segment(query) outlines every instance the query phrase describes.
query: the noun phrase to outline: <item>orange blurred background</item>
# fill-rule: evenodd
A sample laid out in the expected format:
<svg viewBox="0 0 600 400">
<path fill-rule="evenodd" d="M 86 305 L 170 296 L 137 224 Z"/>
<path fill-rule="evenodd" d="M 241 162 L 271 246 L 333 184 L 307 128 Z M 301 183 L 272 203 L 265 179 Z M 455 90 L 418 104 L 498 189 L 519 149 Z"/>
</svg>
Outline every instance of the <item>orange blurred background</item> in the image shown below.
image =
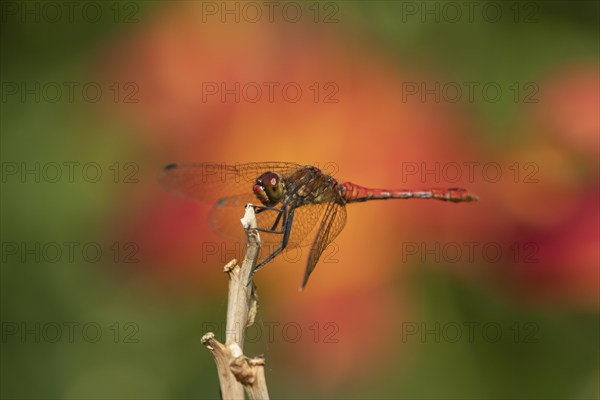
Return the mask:
<svg viewBox="0 0 600 400">
<path fill-rule="evenodd" d="M 598 396 L 599 190 L 600 79 L 598 72 L 598 24 L 585 16 L 598 10 L 581 1 L 579 12 L 563 12 L 569 5 L 535 3 L 537 23 L 526 24 L 507 17 L 495 25 L 484 19 L 456 24 L 412 18 L 402 4 L 420 2 L 316 3 L 322 13 L 334 10 L 338 22 L 234 22 L 206 14 L 206 2 L 142 4 L 138 24 L 111 26 L 56 58 L 48 72 L 31 65 L 21 78 L 13 61 L 7 62 L 8 79 L 61 79 L 72 74 L 103 85 L 134 83 L 133 104 L 105 97 L 97 104 L 54 105 L 4 104 L 7 132 L 30 132 L 24 135 L 3 134 L 3 161 L 27 159 L 24 141 L 41 133 L 43 121 L 32 127 L 12 109 L 31 107 L 45 113 L 54 140 L 42 139 L 32 159 L 131 161 L 138 165 L 139 179 L 134 185 L 35 187 L 62 205 L 55 212 L 61 236 L 136 243 L 136 263 L 92 268 L 67 266 L 59 275 L 50 267 L 37 280 L 49 279 L 46 296 L 63 299 L 46 311 L 44 320 L 87 318 L 135 320 L 140 326 L 140 343 L 125 349 L 106 344 L 103 351 L 73 345 L 59 355 L 49 344 L 43 352 L 61 369 L 51 378 L 59 383 L 40 391 L 23 391 L 21 381 L 3 374 L 3 394 L 12 397 L 134 397 L 177 398 L 218 397 L 214 365 L 198 341 L 207 324 L 220 324 L 225 316 L 226 280 L 221 267 L 244 248 L 208 230 L 209 205 L 185 201 L 162 191 L 155 178 L 167 162 L 215 162 L 286 161 L 319 166 L 339 179 L 373 187 L 394 188 L 464 187 L 481 197 L 478 203 L 461 204 L 421 201 L 373 202 L 348 205 L 348 224 L 314 271 L 306 290 L 298 292 L 307 253 L 278 258 L 255 276 L 260 296 L 260 317 L 254 332 L 259 339 L 245 351 L 267 355 L 267 380 L 273 397 L 333 397 L 588 398 Z M 502 326 L 502 340 L 451 341 L 434 326 L 470 322 Z M 3 268 L 3 303 L 14 303 L 19 287 L 28 285 L 22 271 L 40 269 L 39 265 L 17 269 L 10 260 Z M 34 218 L 10 214 L 3 204 L 4 237 L 32 241 L 23 227 Z M 463 88 L 461 101 L 406 91 L 415 84 L 430 88 L 450 83 Z M 464 82 L 491 83 L 504 89 L 500 101 L 491 101 L 477 88 L 473 101 L 467 101 Z M 3 321 L 36 321 L 41 317 L 26 305 L 3 305 Z M 28 191 L 9 182 L 3 197 L 10 208 L 36 201 Z M 4 354 L 3 371 L 30 351 L 23 343 Z M 265 89 L 265 82 L 276 82 L 273 102 L 264 90 L 258 101 L 248 100 L 257 84 Z M 535 343 L 516 339 L 515 326 L 534 326 Z M 281 88 L 289 82 L 302 89 L 301 99 L 291 102 Z M 233 93 L 222 95 L 221 85 L 248 87 L 237 102 Z M 44 383 L 39 374 L 18 369 L 16 375 Z M 29 29 L 12 25 L 13 38 L 25 38 Z M 123 376 L 113 388 L 99 389 L 101 381 Z M 285 336 L 299 327 L 299 340 Z M 7 49 L 14 56 L 30 47 Z M 33 208 L 43 215 L 52 208 Z M 44 240 L 55 240 L 51 229 Z M 77 310 L 60 304 L 80 304 Z M 411 337 L 407 328 L 421 330 Z M 456 164 L 460 179 L 453 178 Z"/>
</svg>

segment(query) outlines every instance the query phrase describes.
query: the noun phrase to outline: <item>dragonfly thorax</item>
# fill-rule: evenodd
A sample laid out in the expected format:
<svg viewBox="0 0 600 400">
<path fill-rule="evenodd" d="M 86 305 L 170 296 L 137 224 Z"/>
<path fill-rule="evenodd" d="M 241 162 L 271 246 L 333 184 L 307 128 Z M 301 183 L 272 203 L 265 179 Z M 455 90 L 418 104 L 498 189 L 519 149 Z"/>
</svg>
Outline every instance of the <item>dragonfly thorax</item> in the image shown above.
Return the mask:
<svg viewBox="0 0 600 400">
<path fill-rule="evenodd" d="M 273 206 L 280 202 L 285 193 L 285 185 L 280 175 L 271 172 L 267 172 L 261 175 L 260 175 L 253 187 L 253 191 L 259 200 L 266 206 Z"/>
</svg>

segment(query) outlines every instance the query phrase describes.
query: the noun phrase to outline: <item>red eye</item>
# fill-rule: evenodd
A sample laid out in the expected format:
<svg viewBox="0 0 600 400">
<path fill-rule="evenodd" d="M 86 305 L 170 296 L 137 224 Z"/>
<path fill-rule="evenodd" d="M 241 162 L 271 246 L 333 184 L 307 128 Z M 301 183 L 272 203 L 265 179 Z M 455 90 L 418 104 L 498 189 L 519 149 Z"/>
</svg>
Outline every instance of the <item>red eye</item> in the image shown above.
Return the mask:
<svg viewBox="0 0 600 400">
<path fill-rule="evenodd" d="M 260 195 L 264 192 L 264 188 L 260 185 L 259 184 L 255 184 L 253 187 L 253 191 L 255 195 Z"/>
<path fill-rule="evenodd" d="M 273 186 L 271 187 L 278 186 L 280 177 L 276 174 L 271 172 L 266 172 L 260 176 L 258 180 L 262 182 L 264 182 L 264 186 L 267 187 Z"/>
</svg>

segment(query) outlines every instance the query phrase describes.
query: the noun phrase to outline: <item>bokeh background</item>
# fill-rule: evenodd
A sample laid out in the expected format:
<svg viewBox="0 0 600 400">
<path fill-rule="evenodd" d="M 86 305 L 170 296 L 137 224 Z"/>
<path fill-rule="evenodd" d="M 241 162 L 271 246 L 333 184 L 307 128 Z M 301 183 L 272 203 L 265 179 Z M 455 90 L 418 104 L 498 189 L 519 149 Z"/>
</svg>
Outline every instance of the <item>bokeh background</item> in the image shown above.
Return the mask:
<svg viewBox="0 0 600 400">
<path fill-rule="evenodd" d="M 304 293 L 298 290 L 307 254 L 288 253 L 257 274 L 261 309 L 245 353 L 266 355 L 268 385 L 272 398 L 599 398 L 599 112 L 600 106 L 598 2 L 474 2 L 473 11 L 458 2 L 459 18 L 446 2 L 358 1 L 277 3 L 271 21 L 263 3 L 211 2 L 83 2 L 71 14 L 59 4 L 60 19 L 48 2 L 2 2 L 1 49 L 2 266 L 0 270 L 2 327 L 0 389 L 1 398 L 146 399 L 219 398 L 214 361 L 199 339 L 209 329 L 223 339 L 227 281 L 221 267 L 242 248 L 207 229 L 208 205 L 185 201 L 162 191 L 155 179 L 164 163 L 179 161 L 288 161 L 318 165 L 338 177 L 377 187 L 466 187 L 481 197 L 480 203 L 460 204 L 421 201 L 364 203 L 348 207 L 348 224 L 316 269 Z M 206 82 L 228 85 L 271 82 L 297 84 L 304 95 L 296 102 L 288 101 L 278 89 L 272 102 L 265 92 L 258 102 L 202 93 Z M 405 173 L 409 164 L 422 169 L 477 162 L 473 177 L 462 166 L 460 179 Z M 455 84 L 465 89 L 457 102 L 450 91 L 436 95 L 407 94 L 413 84 L 434 87 Z M 501 87 L 497 100 L 477 89 L 470 100 L 464 82 Z M 80 90 L 91 83 L 103 91 L 97 102 Z M 501 177 L 481 167 L 488 162 L 500 167 Z M 67 82 L 74 82 L 73 98 L 68 97 Z M 55 102 L 56 84 L 64 91 Z M 240 15 L 220 13 L 238 8 Z M 254 17 L 257 4 L 263 17 Z"/>
</svg>

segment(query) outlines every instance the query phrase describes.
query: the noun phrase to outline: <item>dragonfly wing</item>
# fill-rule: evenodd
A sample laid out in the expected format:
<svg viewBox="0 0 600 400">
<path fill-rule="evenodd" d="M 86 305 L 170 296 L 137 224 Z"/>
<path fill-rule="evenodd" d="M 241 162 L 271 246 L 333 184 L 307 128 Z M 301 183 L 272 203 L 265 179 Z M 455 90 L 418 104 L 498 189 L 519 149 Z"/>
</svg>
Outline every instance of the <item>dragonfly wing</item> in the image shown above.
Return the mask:
<svg viewBox="0 0 600 400">
<path fill-rule="evenodd" d="M 252 187 L 258 177 L 265 172 L 275 172 L 284 176 L 288 175 L 302 167 L 296 163 L 276 162 L 236 164 L 231 165 L 219 163 L 205 163 L 171 164 L 165 166 L 158 179 L 162 187 L 169 192 L 185 198 L 208 202 L 214 202 L 225 197 L 252 193 Z"/>
<path fill-rule="evenodd" d="M 329 202 L 325 214 L 317 230 L 316 237 L 311 248 L 305 273 L 301 286 L 301 290 L 304 288 L 321 255 L 328 245 L 330 243 L 337 237 L 342 230 L 346 222 L 346 211 L 345 206 L 334 202 Z"/>
<path fill-rule="evenodd" d="M 209 228 L 227 238 L 239 241 L 244 241 L 246 236 L 241 224 L 240 220 L 244 215 L 244 207 L 249 203 L 255 204 L 257 200 L 253 194 L 245 194 L 241 195 L 228 197 L 217 200 L 209 215 Z"/>
<path fill-rule="evenodd" d="M 256 199 L 253 194 L 223 198 L 218 200 L 209 217 L 209 226 L 215 231 L 228 238 L 240 241 L 245 241 L 245 233 L 241 226 L 240 219 L 243 215 L 243 207 L 248 203 L 257 204 Z M 318 223 L 328 204 L 305 205 L 296 209 L 287 248 L 293 249 L 311 244 L 316 233 Z M 269 230 L 273 228 L 278 217 L 280 218 L 276 230 L 282 230 L 282 219 L 279 212 L 274 210 L 264 210 L 256 215 L 258 228 Z M 265 244 L 279 245 L 282 240 L 283 234 L 260 232 L 261 242 Z"/>
<path fill-rule="evenodd" d="M 288 243 L 288 247 L 302 247 L 311 245 L 314 241 L 319 224 L 319 222 L 323 217 L 328 207 L 328 203 L 324 203 L 320 204 L 309 204 L 296 208 L 294 218 Z"/>
</svg>

